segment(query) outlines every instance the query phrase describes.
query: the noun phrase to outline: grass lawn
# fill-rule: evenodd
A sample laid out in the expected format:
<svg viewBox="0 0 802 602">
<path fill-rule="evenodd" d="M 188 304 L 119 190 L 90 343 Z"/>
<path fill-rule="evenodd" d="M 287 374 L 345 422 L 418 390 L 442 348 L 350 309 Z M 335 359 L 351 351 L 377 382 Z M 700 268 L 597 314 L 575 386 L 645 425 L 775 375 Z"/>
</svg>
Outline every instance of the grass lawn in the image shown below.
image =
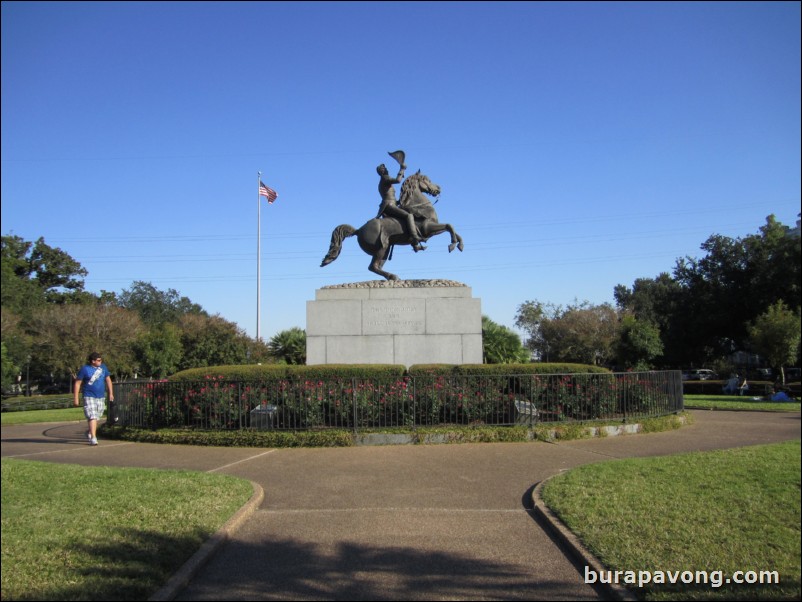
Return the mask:
<svg viewBox="0 0 802 602">
<path fill-rule="evenodd" d="M 30 410 L 13 412 L 3 412 L 0 416 L 0 424 L 4 426 L 33 423 L 46 422 L 60 422 L 77 421 L 86 420 L 83 411 L 83 407 L 74 407 L 63 409 Z"/>
<path fill-rule="evenodd" d="M 230 476 L 204 473 L 123 468 L 91 467 L 2 459 L 2 600 L 144 600 L 160 588 L 185 561 L 250 498 L 253 492 L 250 482 Z"/>
<path fill-rule="evenodd" d="M 627 571 L 722 571 L 725 578 L 737 571 L 778 571 L 780 585 L 723 585 L 719 588 L 683 584 L 634 588 L 636 595 L 645 600 L 696 600 L 709 599 L 776 600 L 800 598 L 800 473 L 800 441 L 666 457 L 621 460 L 579 467 L 548 481 L 543 490 L 543 500 L 609 569 Z"/>
<path fill-rule="evenodd" d="M 792 411 L 801 412 L 802 405 L 799 401 L 789 402 L 777 402 L 765 401 L 746 396 L 742 397 L 737 396 L 694 394 L 686 394 L 684 397 L 685 408 L 717 409 L 724 410 L 752 410 L 786 412 Z"/>
</svg>

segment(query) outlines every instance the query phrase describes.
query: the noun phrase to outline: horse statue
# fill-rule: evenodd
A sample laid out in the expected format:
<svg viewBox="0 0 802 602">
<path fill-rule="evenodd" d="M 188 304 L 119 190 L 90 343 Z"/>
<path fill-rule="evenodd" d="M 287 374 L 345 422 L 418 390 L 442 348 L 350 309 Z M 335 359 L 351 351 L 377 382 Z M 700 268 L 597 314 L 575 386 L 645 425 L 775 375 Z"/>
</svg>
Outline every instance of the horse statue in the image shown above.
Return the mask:
<svg viewBox="0 0 802 602">
<path fill-rule="evenodd" d="M 359 245 L 366 254 L 373 256 L 368 269 L 388 280 L 399 280 L 398 276 L 382 269 L 385 262 L 391 258 L 391 252 L 394 245 L 412 245 L 413 241 L 400 222 L 391 216 L 371 219 L 358 229 L 346 224 L 338 226 L 333 231 L 329 251 L 322 261 L 321 268 L 336 260 L 341 251 L 343 239 L 356 235 Z M 431 237 L 447 231 L 451 234 L 451 242 L 448 247 L 449 253 L 456 248 L 463 250 L 463 241 L 450 224 L 438 222 L 437 214 L 432 203 L 426 195 L 437 197 L 440 193 L 440 187 L 419 171 L 404 180 L 398 205 L 415 216 L 415 221 L 424 242 Z"/>
</svg>

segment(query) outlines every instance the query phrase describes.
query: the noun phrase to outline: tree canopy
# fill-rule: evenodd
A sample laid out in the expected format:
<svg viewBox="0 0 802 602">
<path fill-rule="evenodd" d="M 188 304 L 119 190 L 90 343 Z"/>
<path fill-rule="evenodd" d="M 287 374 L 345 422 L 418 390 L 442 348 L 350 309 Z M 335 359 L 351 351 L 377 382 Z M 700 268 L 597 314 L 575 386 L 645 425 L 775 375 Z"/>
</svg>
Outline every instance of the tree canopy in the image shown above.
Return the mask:
<svg viewBox="0 0 802 602">
<path fill-rule="evenodd" d="M 46 244 L 43 237 L 34 242 L 10 235 L 2 237 L 2 311 L 3 386 L 8 387 L 23 367 L 29 368 L 33 380 L 64 381 L 73 376 L 89 352 L 100 351 L 116 378 L 139 377 L 164 377 L 179 369 L 209 365 L 254 363 L 271 359 L 265 344 L 251 338 L 235 324 L 219 316 L 211 316 L 199 305 L 172 289 L 162 291 L 149 282 L 137 281 L 119 294 L 103 291 L 97 295 L 84 291 L 84 281 L 87 271 L 67 253 Z"/>
<path fill-rule="evenodd" d="M 518 307 L 515 324 L 529 335 L 527 345 L 540 359 L 550 362 L 575 362 L 598 365 L 607 364 L 613 359 L 613 347 L 616 340 L 618 328 L 618 317 L 614 308 L 609 304 L 594 305 L 586 301 L 573 303 L 564 308 L 559 305 L 529 300 Z"/>
<path fill-rule="evenodd" d="M 0 238 L 0 262 L 2 266 L 2 291 L 0 297 L 3 308 L 25 316 L 32 308 L 48 303 L 86 302 L 92 298 L 84 293 L 84 278 L 88 273 L 80 264 L 68 254 L 60 249 L 49 246 L 41 236 L 34 244 L 12 234 Z"/>
<path fill-rule="evenodd" d="M 799 352 L 801 323 L 799 309 L 795 312 L 787 308 L 782 301 L 778 302 L 769 307 L 767 311 L 756 318 L 749 328 L 749 334 L 755 350 L 766 358 L 770 366 L 779 370 L 783 382 L 785 381 L 784 366 L 793 362 Z"/>
<path fill-rule="evenodd" d="M 177 323 L 180 318 L 185 315 L 197 315 L 208 316 L 201 306 L 182 296 L 174 288 L 163 292 L 149 282 L 135 281 L 129 289 L 124 289 L 117 299 L 117 303 L 121 306 L 137 313 L 147 326 L 156 326 L 168 323 Z"/>
<path fill-rule="evenodd" d="M 792 312 L 798 312 L 802 303 L 800 288 L 802 261 L 800 238 L 770 215 L 758 233 L 739 238 L 712 235 L 701 245 L 702 257 L 686 257 L 678 259 L 672 275 L 664 273 L 653 279 L 637 279 L 631 288 L 619 284 L 615 289 L 616 302 L 620 309 L 631 312 L 638 320 L 654 324 L 660 331 L 664 349 L 657 362 L 664 366 L 702 365 L 737 351 L 750 349 L 749 325 L 770 307 L 780 301 Z"/>
</svg>

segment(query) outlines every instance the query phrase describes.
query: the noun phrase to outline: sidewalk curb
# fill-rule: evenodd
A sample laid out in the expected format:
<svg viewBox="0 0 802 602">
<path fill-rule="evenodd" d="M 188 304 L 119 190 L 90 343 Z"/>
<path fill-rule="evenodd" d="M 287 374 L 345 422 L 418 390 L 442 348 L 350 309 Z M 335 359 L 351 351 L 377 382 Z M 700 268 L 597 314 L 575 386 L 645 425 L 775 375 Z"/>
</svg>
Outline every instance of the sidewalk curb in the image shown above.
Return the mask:
<svg viewBox="0 0 802 602">
<path fill-rule="evenodd" d="M 258 484 L 252 481 L 253 493 L 251 497 L 214 535 L 201 545 L 197 552 L 175 573 L 169 579 L 166 584 L 152 595 L 148 600 L 153 602 L 173 600 L 222 545 L 256 510 L 261 504 L 264 498 L 264 489 Z"/>
<path fill-rule="evenodd" d="M 576 535 L 546 506 L 541 497 L 540 493 L 544 485 L 553 477 L 549 477 L 536 485 L 533 489 L 531 494 L 534 510 L 549 526 L 552 532 L 567 548 L 575 559 L 599 574 L 603 571 L 610 570 L 585 547 Z M 637 596 L 630 590 L 616 583 L 599 583 L 609 594 L 611 599 L 626 602 L 638 600 Z"/>
</svg>

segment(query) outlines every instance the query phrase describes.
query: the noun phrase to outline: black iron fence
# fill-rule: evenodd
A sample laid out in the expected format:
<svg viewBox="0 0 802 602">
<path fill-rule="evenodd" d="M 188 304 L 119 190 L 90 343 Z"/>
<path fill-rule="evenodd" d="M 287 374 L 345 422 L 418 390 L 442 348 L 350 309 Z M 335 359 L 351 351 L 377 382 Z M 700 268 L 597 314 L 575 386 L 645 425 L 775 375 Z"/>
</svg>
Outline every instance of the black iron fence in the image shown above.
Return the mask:
<svg viewBox="0 0 802 602">
<path fill-rule="evenodd" d="M 50 409 L 63 409 L 73 407 L 73 396 L 71 395 L 51 396 L 46 396 L 20 397 L 2 401 L 2 412 L 9 412 Z"/>
<path fill-rule="evenodd" d="M 116 425 L 146 428 L 243 429 L 247 428 L 297 430 L 328 428 L 364 429 L 386 427 L 414 427 L 441 425 L 533 425 L 538 422 L 605 420 L 626 421 L 669 414 L 683 409 L 682 384 L 680 371 L 596 374 L 412 376 L 382 380 L 353 378 L 316 380 L 279 378 L 257 382 L 231 381 L 212 378 L 199 382 L 140 381 L 115 383 L 115 403 L 110 406 L 110 418 Z"/>
</svg>

